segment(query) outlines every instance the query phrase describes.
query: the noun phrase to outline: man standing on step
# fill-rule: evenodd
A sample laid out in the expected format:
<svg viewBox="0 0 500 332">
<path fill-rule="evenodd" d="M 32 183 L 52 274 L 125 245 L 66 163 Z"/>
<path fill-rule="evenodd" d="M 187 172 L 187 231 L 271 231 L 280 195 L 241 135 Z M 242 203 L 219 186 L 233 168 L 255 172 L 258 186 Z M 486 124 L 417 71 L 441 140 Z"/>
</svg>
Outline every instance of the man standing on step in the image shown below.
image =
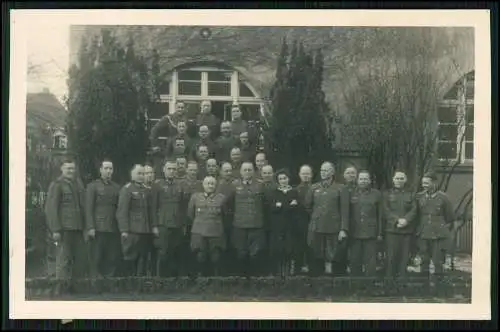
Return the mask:
<svg viewBox="0 0 500 332">
<path fill-rule="evenodd" d="M 308 165 L 303 165 L 299 171 L 300 184 L 296 188 L 298 195 L 299 206 L 297 213 L 297 224 L 294 228 L 294 264 L 296 271 L 305 273 L 309 271 L 309 265 L 311 258 L 311 251 L 307 244 L 307 237 L 310 215 L 305 207 L 305 198 L 311 187 L 312 175 L 312 168 Z"/>
<path fill-rule="evenodd" d="M 126 275 L 133 276 L 144 276 L 146 273 L 145 266 L 148 256 L 148 248 L 151 234 L 150 215 L 150 210 L 148 196 L 148 191 L 144 184 L 144 166 L 137 164 L 131 169 L 131 182 L 127 183 L 120 191 L 117 213 L 118 226 L 121 236 L 122 250 Z"/>
<path fill-rule="evenodd" d="M 233 190 L 231 194 L 229 203 L 233 206 L 234 215 L 232 231 L 232 244 L 236 251 L 237 259 L 237 264 L 242 274 L 247 276 L 254 275 L 263 269 L 258 265 L 261 263 L 262 253 L 265 245 L 264 222 L 264 187 L 254 179 L 254 165 L 250 162 L 244 162 L 241 166 L 241 179 L 234 180 L 233 185 Z"/>
<path fill-rule="evenodd" d="M 448 247 L 450 234 L 449 225 L 453 223 L 456 218 L 453 207 L 447 195 L 443 192 L 438 190 L 436 185 L 437 177 L 433 172 L 425 173 L 422 179 L 422 186 L 423 190 L 417 194 L 418 214 L 418 227 L 417 232 L 420 254 L 422 258 L 421 269 L 422 273 L 426 276 L 430 276 L 429 266 L 432 260 L 435 270 L 435 275 L 438 281 L 443 274 L 443 266 L 445 259 L 445 252 Z"/>
<path fill-rule="evenodd" d="M 188 205 L 187 214 L 193 225 L 191 231 L 191 248 L 196 258 L 199 273 L 204 276 L 213 275 L 218 276 L 221 271 L 221 259 L 226 247 L 226 243 L 222 218 L 225 213 L 225 206 L 226 200 L 224 195 L 216 192 L 217 180 L 211 176 L 207 176 L 203 181 L 204 193 L 195 193 L 192 195 Z"/>
<path fill-rule="evenodd" d="M 116 213 L 120 188 L 119 185 L 112 181 L 113 169 L 113 165 L 112 161 L 108 159 L 104 159 L 101 163 L 100 172 L 101 177 L 87 185 L 85 202 L 86 212 L 86 226 L 90 247 L 91 273 L 94 278 L 115 276 L 121 261 L 121 249 L 120 236 L 116 219 Z"/>
<path fill-rule="evenodd" d="M 386 267 L 386 277 L 405 277 L 407 270 L 408 261 L 410 254 L 411 239 L 415 230 L 415 223 L 417 212 L 417 207 L 414 195 L 411 191 L 406 190 L 405 185 L 407 180 L 405 172 L 400 171 L 396 171 L 393 178 L 393 188 L 389 190 L 384 194 L 384 198 L 386 250 L 387 254 Z"/>
<path fill-rule="evenodd" d="M 383 209 L 382 196 L 380 191 L 371 187 L 371 177 L 368 171 L 364 170 L 358 173 L 358 181 L 357 188 L 351 195 L 350 200 L 351 208 L 350 247 L 351 259 L 350 257 L 351 273 L 356 276 L 362 276 L 364 271 L 364 276 L 373 277 L 376 275 L 377 260 L 377 242 L 382 241 L 383 229 L 382 219 L 383 215 Z"/>
<path fill-rule="evenodd" d="M 324 273 L 325 269 L 330 270 L 334 273 L 338 272 L 337 267 L 332 268 L 332 264 L 337 258 L 336 252 L 341 241 L 346 241 L 349 227 L 349 197 L 343 187 L 334 181 L 335 168 L 331 162 L 324 162 L 320 168 L 321 181 L 312 185 L 305 199 L 306 205 L 311 214 L 311 219 L 309 224 L 308 239 L 308 243 L 312 250 L 313 254 L 310 271 L 312 275 L 320 275 Z"/>
<path fill-rule="evenodd" d="M 49 229 L 52 234 L 52 238 L 56 246 L 56 277 L 59 281 L 64 282 L 70 281 L 67 290 L 72 291 L 74 279 L 84 276 L 88 261 L 87 252 L 83 233 L 85 220 L 84 219 L 84 189 L 75 178 L 75 162 L 68 158 L 63 161 L 61 167 L 61 176 L 50 184 L 45 207 L 45 212 Z M 56 292 L 60 292 L 64 288 L 62 283 L 60 283 Z"/>
<path fill-rule="evenodd" d="M 160 262 L 159 267 L 160 275 L 164 277 L 177 276 L 183 271 L 183 250 L 184 238 L 186 235 L 186 208 L 187 208 L 185 187 L 183 182 L 175 178 L 177 167 L 176 161 L 168 159 L 164 166 L 164 178 L 155 183 L 152 189 L 152 208 L 153 212 L 152 221 L 152 231 L 157 240 L 157 245 L 159 249 Z"/>
</svg>

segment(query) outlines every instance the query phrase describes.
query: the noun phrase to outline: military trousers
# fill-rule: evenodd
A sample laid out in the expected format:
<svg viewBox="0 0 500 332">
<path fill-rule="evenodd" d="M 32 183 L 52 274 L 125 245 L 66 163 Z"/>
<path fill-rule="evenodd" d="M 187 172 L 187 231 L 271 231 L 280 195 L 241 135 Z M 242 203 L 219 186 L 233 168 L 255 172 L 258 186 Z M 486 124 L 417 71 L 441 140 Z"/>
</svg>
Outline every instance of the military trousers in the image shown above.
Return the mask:
<svg viewBox="0 0 500 332">
<path fill-rule="evenodd" d="M 264 228 L 243 228 L 233 227 L 232 232 L 232 243 L 236 256 L 236 271 L 241 274 L 248 275 L 256 275 L 263 274 L 268 259 L 267 255 L 264 255 L 265 251 L 266 239 Z"/>
<path fill-rule="evenodd" d="M 198 266 L 198 271 L 205 275 L 212 274 L 220 275 L 220 264 L 223 253 L 226 247 L 226 241 L 224 235 L 213 237 L 204 236 L 196 233 L 192 233 L 190 246 L 193 253 L 196 258 L 196 262 Z M 210 272 L 211 269 L 213 273 Z"/>
<path fill-rule="evenodd" d="M 159 228 L 159 233 L 158 237 L 155 241 L 158 249 L 159 269 L 159 275 L 164 277 L 180 275 L 185 272 L 186 260 L 190 260 L 189 253 L 186 247 L 186 235 L 183 227 L 169 228 L 163 226 Z"/>
<path fill-rule="evenodd" d="M 443 265 L 445 261 L 445 257 L 446 251 L 449 247 L 449 238 L 427 239 L 419 238 L 419 250 L 422 261 L 421 262 L 421 270 L 423 274 L 429 274 L 430 266 L 430 262 L 432 261 L 434 265 L 435 270 L 435 274 L 443 274 Z"/>
<path fill-rule="evenodd" d="M 111 277 L 116 275 L 117 270 L 120 265 L 121 261 L 120 234 L 117 232 L 96 232 L 95 237 L 88 239 L 89 246 L 91 270 L 91 274 L 93 278 L 106 277 Z"/>
<path fill-rule="evenodd" d="M 61 240 L 56 245 L 56 259 L 55 274 L 57 279 L 62 280 L 67 280 L 85 277 L 88 272 L 89 265 L 88 254 L 88 249 L 87 249 L 82 231 L 61 231 Z"/>
<path fill-rule="evenodd" d="M 145 276 L 146 272 L 148 252 L 148 248 L 150 239 L 150 234 L 144 233 L 129 233 L 127 237 L 121 237 L 121 241 L 123 258 L 124 269 L 123 273 L 127 276 Z"/>
<path fill-rule="evenodd" d="M 311 260 L 311 248 L 307 245 L 308 224 L 309 224 L 307 220 L 298 220 L 293 232 L 293 242 L 292 255 L 295 262 L 295 268 L 299 269 L 305 266 L 308 266 Z"/>
<path fill-rule="evenodd" d="M 350 260 L 351 274 L 355 276 L 364 276 L 373 277 L 376 275 L 377 259 L 377 238 L 358 239 L 360 238 L 352 238 L 350 241 Z"/>
<path fill-rule="evenodd" d="M 404 277 L 407 272 L 407 268 L 410 255 L 411 243 L 413 235 L 408 234 L 386 233 L 386 268 L 385 272 L 387 277 L 397 277 L 395 276 Z"/>
</svg>

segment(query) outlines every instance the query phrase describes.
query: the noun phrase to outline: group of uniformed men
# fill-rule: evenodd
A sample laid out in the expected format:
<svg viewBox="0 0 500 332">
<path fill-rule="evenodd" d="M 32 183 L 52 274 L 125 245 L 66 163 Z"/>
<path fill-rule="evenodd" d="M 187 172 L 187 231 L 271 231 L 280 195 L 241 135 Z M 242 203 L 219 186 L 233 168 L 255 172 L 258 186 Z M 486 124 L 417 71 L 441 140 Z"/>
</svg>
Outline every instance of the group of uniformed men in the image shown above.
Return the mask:
<svg viewBox="0 0 500 332">
<path fill-rule="evenodd" d="M 371 177 L 368 171 L 348 167 L 344 172 L 344 184 L 338 183 L 335 178 L 335 166 L 330 162 L 323 162 L 320 171 L 320 181 L 312 183 L 313 169 L 304 164 L 299 171 L 300 184 L 295 187 L 290 186 L 291 175 L 285 170 L 274 171 L 263 152 L 250 149 L 244 121 L 240 119 L 239 108 L 233 106 L 233 116 L 240 139 L 239 144 L 231 131 L 233 122 L 224 122 L 220 125 L 222 134 L 210 148 L 210 128 L 203 124 L 203 119 L 210 118 L 210 106 L 205 102 L 201 116 L 205 117 L 198 122 L 199 138 L 189 145 L 191 154 L 186 149 L 181 106 L 174 122 L 170 116 L 167 121 L 179 130 L 167 141 L 162 178 L 156 179 L 153 165 L 136 164 L 130 171 L 131 181 L 122 187 L 112 181 L 113 165 L 111 160 L 103 159 L 100 168 L 100 178 L 88 184 L 85 190 L 75 179 L 75 161 L 68 159 L 61 164 L 62 175 L 50 185 L 46 206 L 46 214 L 49 227 L 58 248 L 56 260 L 56 277 L 65 280 L 79 275 L 75 270 L 83 268 L 77 258 L 90 251 L 90 270 L 93 277 L 125 276 L 236 275 L 287 275 L 304 272 L 319 276 L 324 273 L 375 276 L 377 269 L 378 242 L 385 240 L 385 272 L 388 277 L 405 277 L 413 239 L 417 238 L 423 273 L 429 273 L 430 260 L 434 263 L 436 275 L 441 275 L 449 237 L 449 226 L 455 219 L 453 208 L 445 193 L 436 190 L 436 176 L 429 172 L 422 177 L 422 192 L 415 194 L 405 188 L 406 176 L 403 171 L 396 171 L 393 178 L 393 188 L 383 193 L 371 187 Z"/>
</svg>

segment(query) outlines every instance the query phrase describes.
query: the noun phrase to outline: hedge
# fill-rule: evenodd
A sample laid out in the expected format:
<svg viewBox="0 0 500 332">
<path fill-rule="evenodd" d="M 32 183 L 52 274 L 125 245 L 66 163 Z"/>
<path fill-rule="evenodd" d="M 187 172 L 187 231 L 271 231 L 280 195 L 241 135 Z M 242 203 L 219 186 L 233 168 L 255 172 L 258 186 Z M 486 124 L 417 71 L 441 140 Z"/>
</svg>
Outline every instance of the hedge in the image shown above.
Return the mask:
<svg viewBox="0 0 500 332">
<path fill-rule="evenodd" d="M 241 277 L 205 277 L 191 278 L 187 277 L 171 278 L 136 277 L 100 279 L 86 279 L 76 280 L 74 284 L 74 293 L 90 295 L 109 294 L 128 294 L 132 296 L 140 294 L 174 295 L 178 294 L 180 298 L 196 296 L 202 296 L 207 299 L 225 297 L 255 297 L 260 298 L 269 297 L 274 298 L 285 297 L 302 299 L 306 298 L 349 297 L 388 297 L 392 296 L 419 297 L 461 298 L 470 301 L 471 293 L 471 277 L 451 276 L 445 277 L 438 281 L 420 277 L 411 277 L 402 282 L 389 279 L 371 278 L 336 277 L 307 277 L 295 276 L 290 278 L 266 277 L 245 278 Z M 26 279 L 26 298 L 49 298 L 54 296 L 55 286 L 61 282 L 51 278 Z"/>
</svg>

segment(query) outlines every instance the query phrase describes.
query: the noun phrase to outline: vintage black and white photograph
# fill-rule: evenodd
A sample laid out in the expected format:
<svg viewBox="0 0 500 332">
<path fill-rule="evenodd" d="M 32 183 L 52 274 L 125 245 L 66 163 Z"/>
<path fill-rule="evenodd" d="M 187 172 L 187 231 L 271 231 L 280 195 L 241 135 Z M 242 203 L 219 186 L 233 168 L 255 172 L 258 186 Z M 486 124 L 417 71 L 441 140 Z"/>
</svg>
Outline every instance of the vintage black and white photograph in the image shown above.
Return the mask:
<svg viewBox="0 0 500 332">
<path fill-rule="evenodd" d="M 478 192 L 474 176 L 477 171 L 489 177 L 489 163 L 477 169 L 478 144 L 489 144 L 489 131 L 480 132 L 489 116 L 489 95 L 479 104 L 480 88 L 489 93 L 489 83 L 475 78 L 479 64 L 477 30 L 472 24 L 407 26 L 315 24 L 314 17 L 304 26 L 267 22 L 248 24 L 254 14 L 248 13 L 245 20 L 227 25 L 214 15 L 210 24 L 190 18 L 185 25 L 144 19 L 143 23 L 94 21 L 47 25 L 24 30 L 26 56 L 18 61 L 25 75 L 24 108 L 25 134 L 16 142 L 20 155 L 25 150 L 25 183 L 24 257 L 15 256 L 24 264 L 24 301 L 50 305 L 59 301 L 120 303 L 167 302 L 332 303 L 471 304 L 473 277 L 489 283 L 489 245 L 483 251 L 483 272 L 476 269 L 476 241 L 487 245 L 491 239 L 475 234 L 479 223 L 488 228 L 491 221 L 477 219 L 478 194 L 489 200 L 488 192 Z M 488 66 L 481 79 L 489 78 Z"/>
</svg>

